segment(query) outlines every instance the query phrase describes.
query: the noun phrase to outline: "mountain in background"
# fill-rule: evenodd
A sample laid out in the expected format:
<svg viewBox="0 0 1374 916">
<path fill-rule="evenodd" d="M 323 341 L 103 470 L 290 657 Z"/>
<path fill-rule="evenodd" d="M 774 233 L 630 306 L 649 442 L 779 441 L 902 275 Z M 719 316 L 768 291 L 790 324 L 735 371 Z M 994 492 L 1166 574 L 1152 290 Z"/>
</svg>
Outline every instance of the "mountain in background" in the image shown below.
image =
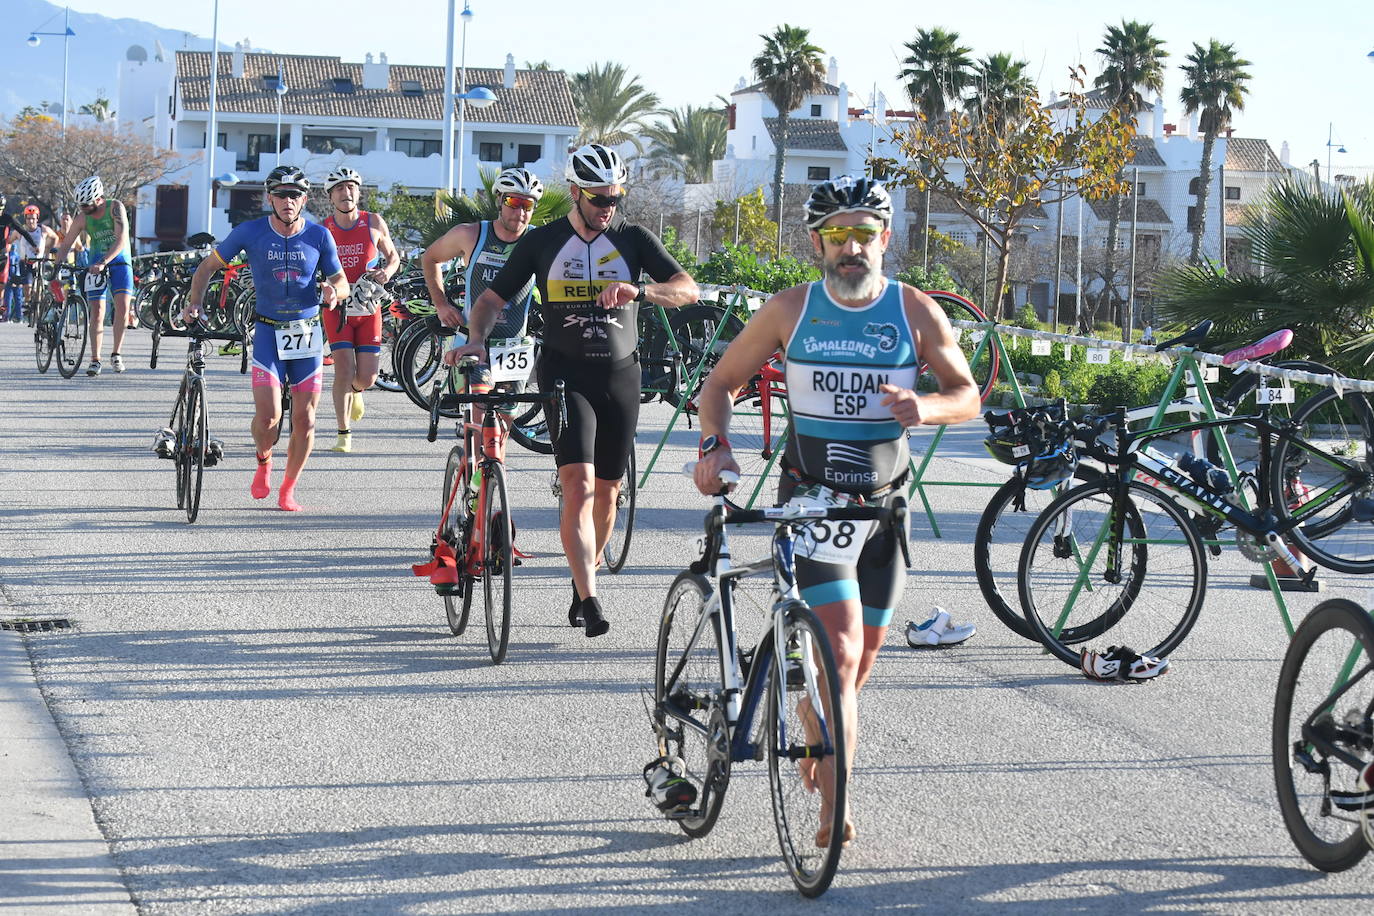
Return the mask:
<svg viewBox="0 0 1374 916">
<path fill-rule="evenodd" d="M 151 23 L 129 18 L 118 19 L 72 10 L 69 24 L 75 35 L 69 40 L 68 107 L 73 113 L 100 96 L 110 99 L 117 109 L 118 67 L 133 46 L 140 46 L 151 60 L 156 56 L 158 42 L 169 56 L 180 50 L 210 50 L 210 39 L 180 31 L 161 28 Z M 32 48 L 26 43 L 31 31 L 63 32 L 64 7 L 41 0 L 3 0 L 5 28 L 0 30 L 0 58 L 3 62 L 4 79 L 0 81 L 0 116 L 8 120 L 28 104 L 38 108 L 44 100 L 59 106 L 63 88 L 63 38 L 57 35 L 41 36 L 41 45 Z M 210 8 L 206 5 L 206 31 L 212 28 Z M 221 50 L 232 50 L 232 44 L 221 42 Z"/>
</svg>

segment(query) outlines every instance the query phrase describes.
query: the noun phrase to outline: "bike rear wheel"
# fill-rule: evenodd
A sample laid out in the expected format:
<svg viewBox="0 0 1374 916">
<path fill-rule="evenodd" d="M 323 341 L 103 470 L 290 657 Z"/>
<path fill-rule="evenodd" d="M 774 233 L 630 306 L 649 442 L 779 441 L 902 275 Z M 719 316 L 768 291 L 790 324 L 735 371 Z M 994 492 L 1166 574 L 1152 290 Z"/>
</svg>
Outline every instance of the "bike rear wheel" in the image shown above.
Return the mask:
<svg viewBox="0 0 1374 916">
<path fill-rule="evenodd" d="M 442 339 L 434 332 L 440 326 L 436 318 L 410 321 L 397 341 L 394 367 L 399 384 L 414 404 L 424 410 L 429 410 L 429 399 L 424 389 L 439 366 L 443 348 Z"/>
<path fill-rule="evenodd" d="M 1277 796 L 1284 823 L 1300 853 L 1316 868 L 1329 872 L 1345 871 L 1359 862 L 1370 849 L 1361 824 L 1360 800 L 1369 793 L 1360 780 L 1361 771 L 1374 762 L 1374 730 L 1371 726 L 1371 709 L 1374 705 L 1374 623 L 1367 612 L 1353 601 L 1337 598 L 1321 602 L 1296 630 L 1284 658 L 1275 698 L 1271 747 Z"/>
<path fill-rule="evenodd" d="M 685 390 L 695 372 L 697 387 L 702 383 L 712 367 L 718 362 L 726 347 L 743 330 L 743 323 L 735 316 L 716 306 L 699 304 L 669 311 L 669 323 L 677 351 L 676 356 L 669 352 L 668 342 L 660 326 L 656 326 L 651 345 L 655 357 L 666 363 L 671 361 L 677 369 L 671 373 L 663 373 L 664 386 L 663 399 L 676 408 L 688 396 L 696 393 Z"/>
<path fill-rule="evenodd" d="M 482 485 L 484 496 L 480 503 L 484 508 L 484 542 L 482 572 L 484 587 L 486 625 L 489 649 L 494 664 L 501 664 L 506 658 L 510 638 L 512 593 L 511 584 L 514 562 L 513 541 L 514 533 L 503 466 L 499 462 L 489 461 L 482 465 Z"/>
<path fill-rule="evenodd" d="M 622 569 L 626 561 L 634 528 L 636 505 L 637 499 L 635 450 L 632 443 L 631 448 L 627 456 L 627 465 L 621 479 L 616 502 L 616 512 L 609 538 L 603 553 L 605 568 L 612 574 L 617 573 Z"/>
<path fill-rule="evenodd" d="M 975 335 L 984 334 L 981 330 L 955 327 L 960 348 L 969 364 L 973 378 L 979 389 L 981 399 L 985 401 L 998 381 L 1000 362 L 1000 357 L 992 341 L 980 336 L 975 343 Z M 925 293 L 936 301 L 949 319 L 976 322 L 985 322 L 989 319 L 980 308 L 969 300 L 956 294 L 942 291 L 929 291 Z M 938 391 L 938 382 L 923 362 L 918 369 L 917 391 Z"/>
<path fill-rule="evenodd" d="M 37 369 L 41 373 L 46 373 L 52 364 L 55 349 L 54 342 L 54 324 L 41 316 L 35 327 L 34 333 L 35 353 Z M 45 313 L 56 306 L 45 303 L 43 307 Z"/>
<path fill-rule="evenodd" d="M 729 736 L 717 722 L 713 727 L 711 710 L 719 708 L 719 697 L 724 684 L 724 662 L 720 648 L 719 614 L 702 615 L 712 591 L 708 579 L 686 570 L 671 585 L 660 621 L 655 660 L 655 686 L 653 720 L 662 756 L 681 760 L 682 774 L 698 791 L 692 812 L 676 821 L 682 831 L 694 839 L 707 835 L 716 824 L 728 786 L 730 771 Z"/>
<path fill-rule="evenodd" d="M 445 524 L 438 533 L 438 538 L 452 549 L 457 559 L 458 595 L 443 594 L 446 618 L 452 634 L 460 637 L 465 631 L 469 617 L 475 582 L 466 572 L 467 537 L 471 527 L 466 481 L 460 480 L 458 475 L 465 472 L 463 464 L 463 446 L 455 445 L 451 449 L 446 460 L 443 489 L 439 507 L 441 519 L 446 508 L 449 514 Z M 453 491 L 458 485 L 458 492 Z"/>
<path fill-rule="evenodd" d="M 187 395 L 187 437 L 183 446 L 186 450 L 185 508 L 188 523 L 195 523 L 200 507 L 205 455 L 208 442 L 208 410 L 204 394 L 203 381 L 199 378 L 192 378 L 189 383 Z"/>
<path fill-rule="evenodd" d="M 186 506 L 186 483 L 189 478 L 189 467 L 185 458 L 186 444 L 188 433 L 189 381 L 184 379 L 182 383 L 169 425 L 175 436 L 173 459 L 177 507 L 184 510 Z"/>
<path fill-rule="evenodd" d="M 1364 394 L 1354 391 L 1338 393 L 1328 388 L 1302 403 L 1293 414 L 1293 427 L 1301 440 L 1279 439 L 1273 449 L 1268 484 L 1274 508 L 1282 519 L 1301 518 L 1303 523 L 1286 534 L 1293 544 L 1319 564 L 1344 573 L 1363 574 L 1374 572 L 1374 487 L 1374 412 Z"/>
<path fill-rule="evenodd" d="M 847 819 L 847 750 L 839 682 L 829 640 L 814 613 L 804 603 L 793 601 L 785 612 L 783 633 L 773 632 L 770 657 L 755 660 L 769 666 L 765 675 L 768 720 L 767 755 L 774 819 L 783 858 L 794 884 L 804 896 L 815 897 L 825 892 L 833 881 L 843 846 Z M 779 660 L 785 673 L 779 675 Z"/>
<path fill-rule="evenodd" d="M 1140 482 L 1131 482 L 1121 503 L 1116 503 L 1115 480 L 1105 479 L 1066 491 L 1037 517 L 1027 535 L 1019 561 L 1019 597 L 1029 627 L 1050 652 L 1069 665 L 1080 666 L 1079 643 L 1110 632 L 1114 645 L 1127 646 L 1141 655 L 1166 655 L 1178 647 L 1195 623 L 1206 591 L 1206 550 L 1187 512 L 1166 495 Z M 1112 519 L 1118 511 L 1124 514 L 1121 542 L 1114 543 Z"/>
</svg>

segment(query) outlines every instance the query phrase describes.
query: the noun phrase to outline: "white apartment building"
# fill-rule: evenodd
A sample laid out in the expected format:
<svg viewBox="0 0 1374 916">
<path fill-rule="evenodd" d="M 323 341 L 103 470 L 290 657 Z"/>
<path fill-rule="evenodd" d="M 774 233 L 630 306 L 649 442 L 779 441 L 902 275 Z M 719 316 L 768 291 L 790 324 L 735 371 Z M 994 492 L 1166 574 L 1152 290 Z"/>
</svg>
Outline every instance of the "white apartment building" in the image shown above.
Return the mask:
<svg viewBox="0 0 1374 916">
<path fill-rule="evenodd" d="M 213 173 L 209 172 L 206 152 L 210 105 L 210 52 L 180 51 L 172 59 L 128 60 L 122 63 L 118 110 L 120 121 L 157 146 L 179 152 L 184 165 L 157 185 L 139 192 L 137 224 L 139 250 L 175 245 L 206 227 L 212 181 L 215 189 L 208 226 L 218 238 L 247 215 L 262 212 L 262 180 L 279 163 L 300 166 L 312 180 L 322 180 L 331 169 L 344 165 L 361 172 L 366 183 L 384 189 L 400 183 L 414 195 L 427 195 L 444 185 L 442 154 L 444 67 L 392 64 L 384 53 L 355 64 L 336 57 L 257 53 L 241 43 L 233 53 L 220 53 L 216 95 L 216 135 Z M 563 71 L 518 70 L 508 53 L 504 68 L 467 67 L 467 88 L 485 86 L 494 92 L 497 101 L 484 109 L 468 106 L 460 148 L 455 117 L 455 149 L 462 160 L 463 185 L 469 190 L 480 187 L 479 170 L 524 165 L 546 180 L 562 174 L 569 147 L 579 131 L 569 80 Z M 233 185 L 215 180 L 230 173 L 238 180 Z"/>
</svg>

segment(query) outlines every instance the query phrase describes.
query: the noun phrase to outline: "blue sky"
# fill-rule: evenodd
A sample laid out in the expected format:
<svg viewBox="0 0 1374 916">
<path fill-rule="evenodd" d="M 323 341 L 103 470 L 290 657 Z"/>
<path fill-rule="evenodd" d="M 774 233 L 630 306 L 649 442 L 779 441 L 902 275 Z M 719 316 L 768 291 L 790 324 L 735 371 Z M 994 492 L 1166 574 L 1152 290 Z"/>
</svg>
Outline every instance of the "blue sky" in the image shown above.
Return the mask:
<svg viewBox="0 0 1374 916">
<path fill-rule="evenodd" d="M 874 2 L 861 7 L 816 0 L 790 0 L 784 17 L 773 4 L 703 0 L 687 5 L 621 0 L 469 0 L 474 14 L 467 33 L 467 60 L 470 65 L 499 67 L 509 51 L 518 63 L 548 59 L 555 67 L 575 72 L 596 61 L 614 60 L 624 64 L 667 105 L 704 104 L 732 90 L 761 46 L 760 35 L 784 21 L 810 30 L 813 42 L 838 59 L 840 78 L 854 93 L 867 96 L 875 83 L 891 102 L 902 98 L 896 73 L 917 28 L 939 26 L 957 31 L 977 56 L 1006 51 L 1028 61 L 1043 90 L 1064 89 L 1068 67 L 1083 63 L 1092 77 L 1100 68 L 1095 53 L 1107 24 L 1126 18 L 1150 22 L 1170 53 L 1164 100 L 1169 121 L 1181 122 L 1179 66 L 1194 44 L 1214 38 L 1234 44 L 1238 53 L 1252 62 L 1250 96 L 1235 122 L 1238 135 L 1264 137 L 1277 149 L 1287 139 L 1295 166 L 1318 159 L 1326 173 L 1328 126 L 1346 154 L 1333 153 L 1333 169 L 1374 175 L 1374 107 L 1368 102 L 1374 71 L 1374 5 L 1364 0 L 1329 0 L 1311 5 L 1254 0 L 1242 6 L 1185 0 L 1157 0 L 1149 4 L 1077 0 L 1035 3 L 987 0 L 916 7 L 908 2 Z M 231 44 L 246 37 L 257 47 L 292 53 L 333 54 L 359 62 L 365 53 L 384 51 L 397 63 L 443 64 L 447 0 L 405 0 L 398 4 L 344 0 L 225 0 L 220 5 L 220 39 Z M 213 0 L 71 0 L 73 9 L 114 17 L 133 17 L 208 37 L 211 31 Z"/>
</svg>

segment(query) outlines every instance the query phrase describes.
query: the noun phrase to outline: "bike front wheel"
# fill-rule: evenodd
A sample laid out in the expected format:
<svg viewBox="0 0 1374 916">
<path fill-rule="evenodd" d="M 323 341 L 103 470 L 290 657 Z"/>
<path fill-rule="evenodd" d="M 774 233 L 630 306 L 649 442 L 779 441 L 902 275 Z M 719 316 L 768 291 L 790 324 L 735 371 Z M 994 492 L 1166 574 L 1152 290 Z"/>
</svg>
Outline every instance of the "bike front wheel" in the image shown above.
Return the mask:
<svg viewBox="0 0 1374 916">
<path fill-rule="evenodd" d="M 458 476 L 466 473 L 463 461 L 463 447 L 455 444 L 451 449 L 446 460 L 444 482 L 439 509 L 442 519 L 447 509 L 448 515 L 437 536 L 439 540 L 450 547 L 457 558 L 458 595 L 444 593 L 443 598 L 447 622 L 453 635 L 459 636 L 464 633 L 468 622 L 475 583 L 466 573 L 467 536 L 472 527 L 467 497 L 467 486 Z"/>
<path fill-rule="evenodd" d="M 53 359 L 55 349 L 53 324 L 44 318 L 38 321 L 34 331 L 35 354 L 38 373 L 46 373 L 50 367 Z M 44 305 L 45 314 L 48 309 L 55 307 L 51 305 Z"/>
<path fill-rule="evenodd" d="M 188 523 L 195 523 L 200 507 L 205 455 L 208 442 L 208 410 L 204 394 L 203 381 L 199 378 L 191 378 L 188 388 L 186 423 L 187 434 L 184 446 L 186 453 L 185 507 Z"/>
<path fill-rule="evenodd" d="M 704 612 L 711 596 L 711 585 L 703 576 L 687 571 L 678 575 L 669 590 L 660 622 L 655 661 L 655 701 L 653 719 L 662 755 L 682 761 L 682 776 L 695 787 L 698 796 L 690 813 L 676 821 L 685 834 L 696 839 L 706 835 L 713 829 L 722 807 L 730 773 L 729 736 L 720 717 L 711 715 L 718 708 L 724 681 L 724 662 L 720 648 L 720 614 Z"/>
<path fill-rule="evenodd" d="M 768 722 L 766 733 L 769 779 L 775 824 L 783 858 L 794 884 L 804 896 L 815 897 L 825 892 L 832 882 L 846 837 L 848 758 L 839 679 L 828 638 L 815 615 L 805 604 L 793 601 L 785 611 L 783 632 L 773 631 L 771 657 L 760 661 L 768 666 L 766 695 Z"/>
<path fill-rule="evenodd" d="M 63 314 L 54 331 L 56 336 L 55 349 L 59 373 L 65 378 L 70 379 L 77 373 L 85 352 L 88 336 L 89 308 L 85 299 L 78 293 L 72 292 L 67 295 L 62 307 Z"/>
<path fill-rule="evenodd" d="M 1276 789 L 1283 820 L 1299 852 L 1314 866 L 1329 873 L 1346 870 L 1358 863 L 1370 849 L 1362 827 L 1363 801 L 1370 791 L 1361 784 L 1361 773 L 1374 762 L 1374 725 L 1370 722 L 1374 703 L 1374 622 L 1363 608 L 1348 599 L 1330 599 L 1319 604 L 1298 627 L 1284 657 L 1275 698 L 1272 739 L 1272 754 Z"/>
<path fill-rule="evenodd" d="M 608 541 L 603 551 L 603 560 L 607 571 L 613 574 L 620 572 L 626 561 L 634 528 L 637 495 L 635 450 L 632 443 L 627 458 L 626 469 L 622 476 L 617 494 L 615 515 Z"/>
<path fill-rule="evenodd" d="M 508 651 L 511 622 L 511 584 L 514 561 L 513 541 L 514 533 L 503 465 L 494 461 L 485 463 L 482 468 L 484 519 L 484 542 L 482 572 L 484 587 L 486 626 L 489 650 L 494 664 L 503 663 Z"/>
<path fill-rule="evenodd" d="M 1142 655 L 1166 655 L 1179 646 L 1195 623 L 1206 591 L 1206 550 L 1187 512 L 1165 494 L 1142 483 L 1131 482 L 1119 501 L 1116 481 L 1105 479 L 1066 491 L 1038 516 L 1029 530 L 1019 559 L 1019 596 L 1028 626 L 1049 651 L 1069 665 L 1080 666 L 1079 644 L 1109 632 L 1114 645 L 1125 646 Z M 1121 513 L 1120 535 L 1112 521 Z"/>
</svg>

